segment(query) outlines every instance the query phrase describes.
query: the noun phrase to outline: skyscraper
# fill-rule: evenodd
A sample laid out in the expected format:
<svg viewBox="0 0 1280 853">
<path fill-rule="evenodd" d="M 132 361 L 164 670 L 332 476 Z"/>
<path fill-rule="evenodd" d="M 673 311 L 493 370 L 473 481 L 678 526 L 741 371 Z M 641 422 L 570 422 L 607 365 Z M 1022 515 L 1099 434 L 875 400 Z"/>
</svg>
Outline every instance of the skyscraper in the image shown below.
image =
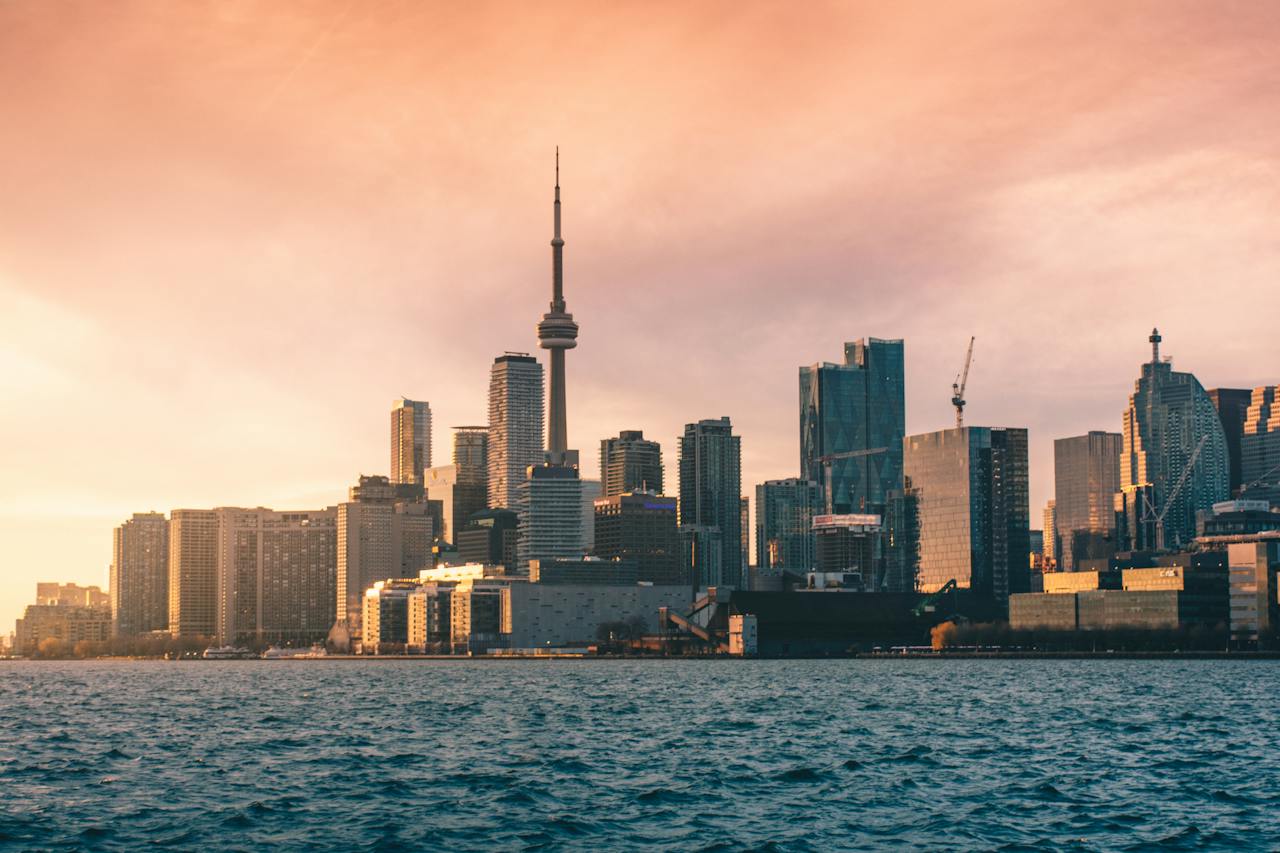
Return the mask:
<svg viewBox="0 0 1280 853">
<path fill-rule="evenodd" d="M 595 501 L 595 554 L 601 558 L 635 561 L 638 572 L 638 580 L 659 585 L 682 585 L 690 582 L 684 573 L 675 499 L 646 492 L 638 492 L 603 497 Z"/>
<path fill-rule="evenodd" d="M 431 446 L 432 420 L 430 406 L 427 402 L 398 398 L 393 404 L 391 415 L 391 483 L 422 485 L 424 470 L 432 465 Z"/>
<path fill-rule="evenodd" d="M 1246 418 L 1252 399 L 1252 392 L 1248 389 L 1237 389 L 1217 388 L 1206 392 L 1219 416 L 1226 440 L 1229 460 L 1229 488 L 1232 495 L 1236 494 L 1242 486 L 1241 457 L 1241 444 Z"/>
<path fill-rule="evenodd" d="M 114 531 L 109 590 L 114 630 L 118 636 L 130 636 L 168 629 L 168 524 L 163 513 L 136 513 Z"/>
<path fill-rule="evenodd" d="M 262 508 L 248 509 L 225 508 L 217 510 L 219 517 L 216 637 L 219 643 L 230 644 L 275 642 L 301 646 L 324 639 L 335 619 L 336 555 L 336 511 L 333 507 L 324 510 L 280 512 Z"/>
<path fill-rule="evenodd" d="M 527 479 L 518 486 L 517 508 L 519 519 L 518 562 L 520 573 L 527 573 L 530 559 L 577 558 L 587 553 L 583 525 L 582 483 L 574 466 L 548 464 L 529 467 Z"/>
<path fill-rule="evenodd" d="M 1074 571 L 1079 560 L 1107 558 L 1116 552 L 1114 496 L 1120 489 L 1120 457 L 1123 446 L 1123 435 L 1092 430 L 1085 435 L 1055 440 L 1055 497 L 1056 525 L 1061 571 Z"/>
<path fill-rule="evenodd" d="M 561 236 L 561 210 L 559 176 L 558 146 L 556 152 L 556 178 L 553 209 L 554 228 L 552 242 L 552 298 L 549 311 L 536 326 L 541 348 L 550 350 L 550 402 L 548 432 L 548 461 L 553 465 L 567 465 L 567 423 L 565 377 L 565 350 L 576 347 L 578 328 L 571 314 L 567 313 L 563 292 L 563 240 Z"/>
<path fill-rule="evenodd" d="M 904 467 L 906 488 L 915 501 L 915 572 L 917 589 L 932 593 L 954 578 L 958 586 L 1004 602 L 1009 594 L 1029 591 L 1029 518 L 1027 429 L 1015 428 L 965 427 L 908 437 L 905 442 Z"/>
<path fill-rule="evenodd" d="M 338 505 L 336 519 L 336 559 L 335 622 L 341 624 L 351 637 L 360 636 L 363 593 L 373 582 L 390 578 L 416 577 L 420 569 L 433 567 L 433 528 L 430 505 L 425 502 L 398 501 L 386 477 L 362 475 L 358 484 L 350 489 L 350 500 Z"/>
<path fill-rule="evenodd" d="M 740 507 L 741 457 L 740 438 L 732 434 L 730 418 L 724 417 L 687 424 L 681 438 L 679 459 L 680 521 L 682 527 L 695 527 L 704 529 L 691 540 L 705 546 L 694 548 L 697 564 L 692 566 L 695 581 L 701 586 L 727 585 L 742 588 L 745 580 L 741 572 L 741 545 L 742 537 Z"/>
<path fill-rule="evenodd" d="M 661 448 L 658 442 L 644 439 L 642 430 L 624 430 L 615 438 L 608 438 L 601 441 L 600 456 L 600 467 L 603 497 L 611 497 L 625 493 L 645 491 L 661 494 L 664 486 Z"/>
<path fill-rule="evenodd" d="M 1280 386 L 1271 385 L 1252 389 L 1250 405 L 1247 410 L 1241 441 L 1241 497 L 1270 501 L 1273 507 L 1280 506 Z"/>
<path fill-rule="evenodd" d="M 813 569 L 815 561 L 815 535 L 813 529 L 814 516 L 822 514 L 822 488 L 817 482 L 797 478 L 767 481 L 756 487 L 756 565 L 761 569 L 784 569 L 801 574 Z"/>
<path fill-rule="evenodd" d="M 453 462 L 457 469 L 457 483 L 454 496 L 454 513 L 458 531 L 463 529 L 471 515 L 488 508 L 488 428 L 475 426 L 454 427 Z"/>
<path fill-rule="evenodd" d="M 168 585 L 169 605 L 168 631 L 175 637 L 213 636 L 216 631 L 219 515 L 218 510 L 200 510 L 178 509 L 170 512 L 169 533 L 169 581 Z"/>
<path fill-rule="evenodd" d="M 542 463 L 544 455 L 543 432 L 543 369 L 534 357 L 521 353 L 507 353 L 495 359 L 491 372 L 489 395 L 488 458 L 488 503 L 491 508 L 515 508 L 517 503 L 517 487 L 526 478 L 528 467 Z"/>
<path fill-rule="evenodd" d="M 1149 340 L 1152 345 L 1152 360 L 1144 364 L 1124 417 L 1124 443 L 1121 461 L 1121 491 L 1128 534 L 1125 538 L 1134 549 L 1182 547 L 1195 538 L 1195 513 L 1229 497 L 1229 457 L 1225 433 L 1213 403 L 1193 374 L 1172 371 L 1171 363 L 1159 357 L 1160 334 L 1154 328 Z"/>
<path fill-rule="evenodd" d="M 871 338 L 845 344 L 844 364 L 823 363 L 800 368 L 800 478 L 820 483 L 827 512 L 837 513 L 884 512 L 894 492 L 902 492 L 902 461 L 905 415 L 904 341 Z"/>
</svg>

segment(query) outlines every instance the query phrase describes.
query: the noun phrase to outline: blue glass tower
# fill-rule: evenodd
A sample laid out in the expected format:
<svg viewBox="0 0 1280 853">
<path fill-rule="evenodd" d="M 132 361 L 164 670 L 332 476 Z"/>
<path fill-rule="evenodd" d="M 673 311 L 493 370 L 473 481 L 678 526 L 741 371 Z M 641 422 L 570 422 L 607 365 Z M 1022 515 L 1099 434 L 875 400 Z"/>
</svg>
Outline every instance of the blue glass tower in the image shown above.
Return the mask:
<svg viewBox="0 0 1280 853">
<path fill-rule="evenodd" d="M 871 338 L 845 344 L 844 364 L 823 363 L 800 368 L 800 477 L 821 484 L 826 511 L 837 513 L 882 512 L 903 486 L 903 441 L 905 434 L 905 378 L 903 341 Z"/>
</svg>

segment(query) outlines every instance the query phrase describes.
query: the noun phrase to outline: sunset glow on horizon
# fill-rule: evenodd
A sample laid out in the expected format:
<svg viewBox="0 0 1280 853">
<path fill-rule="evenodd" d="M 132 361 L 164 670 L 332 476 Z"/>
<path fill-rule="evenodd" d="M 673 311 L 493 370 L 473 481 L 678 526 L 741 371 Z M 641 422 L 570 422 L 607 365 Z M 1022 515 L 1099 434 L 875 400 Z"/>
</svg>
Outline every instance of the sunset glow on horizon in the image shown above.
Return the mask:
<svg viewBox="0 0 1280 853">
<path fill-rule="evenodd" d="M 1157 324 L 1177 370 L 1193 372 L 1206 387 L 1248 388 L 1280 381 L 1280 340 L 1275 333 L 1280 275 L 1280 7 L 1272 4 L 983 2 L 944 4 L 477 4 L 464 8 L 405 2 L 55 2 L 0 4 L 0 89 L 7 133 L 0 134 L 0 434 L 4 445 L 0 532 L 10 545 L 0 576 L 0 613 L 8 629 L 40 580 L 106 584 L 112 529 L 134 512 L 237 505 L 306 510 L 339 503 L 359 474 L 387 473 L 387 412 L 397 395 L 431 402 L 437 464 L 448 460 L 452 425 L 485 423 L 489 364 L 505 350 L 538 353 L 534 328 L 549 295 L 553 149 L 560 145 L 566 293 L 582 334 L 568 359 L 568 440 L 593 478 L 600 439 L 633 428 L 662 443 L 671 494 L 682 424 L 728 414 L 742 440 L 743 494 L 764 480 L 798 475 L 797 367 L 841 358 L 845 340 L 905 338 L 908 435 L 952 425 L 951 388 L 970 336 L 976 336 L 965 423 L 1030 428 L 1032 527 L 1053 491 L 1053 439 L 1100 428 L 1115 432 Z"/>
</svg>

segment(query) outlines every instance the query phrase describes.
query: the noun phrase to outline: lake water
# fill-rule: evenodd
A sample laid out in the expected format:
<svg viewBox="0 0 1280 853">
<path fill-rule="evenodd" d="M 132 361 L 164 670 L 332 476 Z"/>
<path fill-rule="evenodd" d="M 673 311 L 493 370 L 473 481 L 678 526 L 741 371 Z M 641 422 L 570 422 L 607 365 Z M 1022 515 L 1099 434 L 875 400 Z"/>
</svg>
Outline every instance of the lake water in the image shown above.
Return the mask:
<svg viewBox="0 0 1280 853">
<path fill-rule="evenodd" d="M 790 850 L 891 849 L 1117 850 L 1280 849 L 1280 661 L 1032 661 L 1034 660 L 644 661 L 565 661 L 19 662 L 0 665 L 0 849 L 569 849 Z"/>
</svg>

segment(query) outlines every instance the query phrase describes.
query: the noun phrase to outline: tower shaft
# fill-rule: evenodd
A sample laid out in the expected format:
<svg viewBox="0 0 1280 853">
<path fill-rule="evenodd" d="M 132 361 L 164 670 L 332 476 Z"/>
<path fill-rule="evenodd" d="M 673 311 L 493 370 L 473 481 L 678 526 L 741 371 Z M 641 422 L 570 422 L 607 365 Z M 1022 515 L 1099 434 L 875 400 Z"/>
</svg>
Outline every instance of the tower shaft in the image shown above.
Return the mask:
<svg viewBox="0 0 1280 853">
<path fill-rule="evenodd" d="M 548 422 L 548 457 L 552 465 L 564 465 L 567 457 L 567 425 L 565 375 L 565 350 L 576 347 L 578 328 L 571 314 L 567 313 L 563 292 L 563 240 L 561 234 L 561 211 L 558 148 L 556 154 L 556 178 L 553 211 L 552 268 L 552 297 L 548 313 L 543 316 L 537 328 L 541 348 L 550 350 L 551 365 Z"/>
</svg>

